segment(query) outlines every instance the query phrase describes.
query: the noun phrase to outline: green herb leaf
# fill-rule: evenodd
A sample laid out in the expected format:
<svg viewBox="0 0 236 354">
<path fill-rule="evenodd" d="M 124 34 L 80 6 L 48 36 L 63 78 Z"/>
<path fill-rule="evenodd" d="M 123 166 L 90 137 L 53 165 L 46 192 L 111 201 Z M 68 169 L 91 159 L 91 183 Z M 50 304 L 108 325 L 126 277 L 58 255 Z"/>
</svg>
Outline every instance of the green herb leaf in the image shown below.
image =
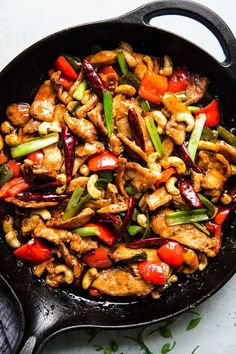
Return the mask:
<svg viewBox="0 0 236 354">
<path fill-rule="evenodd" d="M 137 235 L 135 234 L 139 233 L 143 231 L 143 228 L 138 225 L 130 225 L 128 228 L 128 233 L 132 236 Z"/>
<path fill-rule="evenodd" d="M 143 339 L 143 331 L 147 328 L 143 328 L 139 333 L 137 337 L 137 338 L 129 336 L 124 336 L 122 337 L 130 339 L 132 340 L 138 343 L 138 344 L 140 348 L 140 349 L 144 351 L 144 354 L 155 354 L 153 353 L 152 353 L 144 342 Z"/>
<path fill-rule="evenodd" d="M 103 346 L 102 346 L 98 344 L 94 345 L 95 350 L 98 352 L 98 351 L 102 351 L 104 349 Z"/>
<path fill-rule="evenodd" d="M 117 352 L 119 348 L 119 347 L 116 341 L 112 340 L 112 343 L 111 341 L 110 346 L 113 352 Z"/>
<path fill-rule="evenodd" d="M 201 321 L 201 317 L 196 317 L 198 318 L 193 318 L 188 325 L 186 330 L 191 330 L 195 328 L 199 323 Z"/>
<path fill-rule="evenodd" d="M 200 347 L 198 345 L 192 352 L 191 354 L 195 354 L 196 350 Z"/>
<path fill-rule="evenodd" d="M 113 352 L 111 347 L 110 346 L 108 347 L 104 350 L 104 354 L 112 354 L 112 352 Z"/>
<path fill-rule="evenodd" d="M 95 337 L 100 331 L 101 333 L 101 329 L 96 329 L 92 328 L 88 330 L 87 331 L 88 335 L 90 336 L 87 343 L 90 343 Z"/>
<path fill-rule="evenodd" d="M 176 343 L 176 342 L 175 340 L 171 346 L 171 343 L 168 343 L 164 344 L 161 350 L 161 354 L 165 354 L 169 352 L 175 347 Z"/>
<path fill-rule="evenodd" d="M 167 327 L 163 327 L 159 329 L 159 333 L 163 336 L 161 337 L 168 338 L 172 338 L 172 334 L 170 329 Z"/>
</svg>

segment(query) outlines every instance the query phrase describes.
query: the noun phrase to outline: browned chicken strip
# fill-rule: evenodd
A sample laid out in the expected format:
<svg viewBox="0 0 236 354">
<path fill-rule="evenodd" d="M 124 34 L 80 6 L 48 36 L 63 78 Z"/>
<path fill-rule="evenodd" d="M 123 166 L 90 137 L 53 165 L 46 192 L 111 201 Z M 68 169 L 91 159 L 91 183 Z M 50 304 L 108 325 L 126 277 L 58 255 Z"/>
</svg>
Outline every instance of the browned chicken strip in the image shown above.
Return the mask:
<svg viewBox="0 0 236 354">
<path fill-rule="evenodd" d="M 64 115 L 64 119 L 66 123 L 73 133 L 82 139 L 86 142 L 91 143 L 97 141 L 97 133 L 95 128 L 93 124 L 89 121 L 83 118 L 79 119 L 70 116 L 68 112 L 67 111 Z"/>
<path fill-rule="evenodd" d="M 40 87 L 30 108 L 30 115 L 37 119 L 42 120 L 40 121 L 52 122 L 54 118 L 53 116 L 56 103 L 56 96 L 55 91 L 54 91 L 50 80 L 46 80 Z"/>
<path fill-rule="evenodd" d="M 47 221 L 46 225 L 50 227 L 60 228 L 65 229 L 73 229 L 82 226 L 88 222 L 94 214 L 95 213 L 92 209 L 88 208 L 85 208 L 78 214 L 70 219 L 64 221 L 60 219 L 52 219 L 48 221 Z"/>
</svg>

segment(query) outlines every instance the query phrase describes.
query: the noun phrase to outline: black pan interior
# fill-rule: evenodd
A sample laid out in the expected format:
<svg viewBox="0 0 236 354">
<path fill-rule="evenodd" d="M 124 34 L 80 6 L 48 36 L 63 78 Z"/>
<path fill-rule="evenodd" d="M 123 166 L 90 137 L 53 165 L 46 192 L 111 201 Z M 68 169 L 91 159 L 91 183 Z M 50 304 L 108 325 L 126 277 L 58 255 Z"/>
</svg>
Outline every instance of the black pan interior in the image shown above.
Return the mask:
<svg viewBox="0 0 236 354">
<path fill-rule="evenodd" d="M 50 334 L 64 327 L 79 326 L 121 327 L 149 323 L 162 320 L 195 306 L 200 302 L 207 298 L 218 289 L 234 274 L 236 267 L 236 241 L 235 234 L 236 226 L 231 219 L 224 231 L 224 243 L 220 254 L 212 260 L 204 272 L 198 272 L 176 285 L 167 290 L 160 300 L 156 301 L 149 299 L 142 300 L 122 299 L 107 299 L 103 301 L 92 300 L 87 296 L 77 290 L 53 289 L 46 287 L 41 280 L 34 278 L 29 268 L 20 262 L 15 260 L 1 237 L 0 244 L 0 272 L 5 276 L 9 276 L 9 282 L 14 288 L 22 303 L 26 316 L 26 323 L 31 322 L 31 333 L 37 332 L 43 334 L 46 330 Z M 64 52 L 83 55 L 89 53 L 94 45 L 98 45 L 105 49 L 116 47 L 121 40 L 129 42 L 135 50 L 158 56 L 168 53 L 174 61 L 175 65 L 184 64 L 190 69 L 207 76 L 210 80 L 210 90 L 218 95 L 222 103 L 223 123 L 229 128 L 235 127 L 236 115 L 236 84 L 226 73 L 223 67 L 210 56 L 194 45 L 176 36 L 161 30 L 132 24 L 119 24 L 112 22 L 88 25 L 63 31 L 45 39 L 33 46 L 13 61 L 0 75 L 0 95 L 1 119 L 4 119 L 4 110 L 9 103 L 19 101 L 31 102 L 34 95 L 41 82 L 45 79 L 47 72 L 58 55 Z"/>
</svg>

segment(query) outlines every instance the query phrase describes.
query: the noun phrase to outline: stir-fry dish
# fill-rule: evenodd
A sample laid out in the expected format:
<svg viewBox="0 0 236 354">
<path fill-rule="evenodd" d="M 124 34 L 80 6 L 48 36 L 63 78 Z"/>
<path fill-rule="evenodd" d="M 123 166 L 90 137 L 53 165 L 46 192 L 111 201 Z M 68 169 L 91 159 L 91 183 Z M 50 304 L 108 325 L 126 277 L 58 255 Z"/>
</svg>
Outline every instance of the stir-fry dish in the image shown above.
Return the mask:
<svg viewBox="0 0 236 354">
<path fill-rule="evenodd" d="M 1 127 L 0 149 L 0 197 L 5 209 L 2 226 L 6 242 L 16 258 L 31 265 L 33 274 L 44 279 L 46 284 L 54 288 L 65 285 L 75 289 L 85 289 L 92 297 L 109 296 L 151 296 L 157 300 L 162 292 L 186 274 L 204 271 L 211 257 L 215 257 L 220 251 L 222 238 L 222 225 L 230 212 L 236 199 L 236 190 L 232 184 L 232 176 L 236 174 L 236 136 L 220 124 L 220 100 L 208 92 L 209 79 L 182 66 L 174 66 L 170 56 L 157 57 L 135 52 L 128 43 L 122 42 L 114 50 L 100 50 L 85 57 L 79 57 L 69 54 L 61 54 L 49 68 L 47 80 L 42 83 L 32 101 L 27 103 L 12 103 L 7 107 Z"/>
</svg>

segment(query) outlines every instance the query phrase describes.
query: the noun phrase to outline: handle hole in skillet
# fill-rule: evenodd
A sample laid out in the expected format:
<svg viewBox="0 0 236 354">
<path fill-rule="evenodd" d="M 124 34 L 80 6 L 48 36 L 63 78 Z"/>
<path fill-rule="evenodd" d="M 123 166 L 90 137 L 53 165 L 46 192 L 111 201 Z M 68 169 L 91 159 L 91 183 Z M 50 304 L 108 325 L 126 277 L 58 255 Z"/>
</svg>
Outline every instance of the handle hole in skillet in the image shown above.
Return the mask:
<svg viewBox="0 0 236 354">
<path fill-rule="evenodd" d="M 150 24 L 152 26 L 160 28 L 176 34 L 190 41 L 204 50 L 210 54 L 216 59 L 221 62 L 225 61 L 225 56 L 220 44 L 214 35 L 203 25 L 197 21 L 193 19 L 187 18 L 183 16 L 173 15 L 162 15 L 162 16 L 151 19 Z"/>
</svg>

